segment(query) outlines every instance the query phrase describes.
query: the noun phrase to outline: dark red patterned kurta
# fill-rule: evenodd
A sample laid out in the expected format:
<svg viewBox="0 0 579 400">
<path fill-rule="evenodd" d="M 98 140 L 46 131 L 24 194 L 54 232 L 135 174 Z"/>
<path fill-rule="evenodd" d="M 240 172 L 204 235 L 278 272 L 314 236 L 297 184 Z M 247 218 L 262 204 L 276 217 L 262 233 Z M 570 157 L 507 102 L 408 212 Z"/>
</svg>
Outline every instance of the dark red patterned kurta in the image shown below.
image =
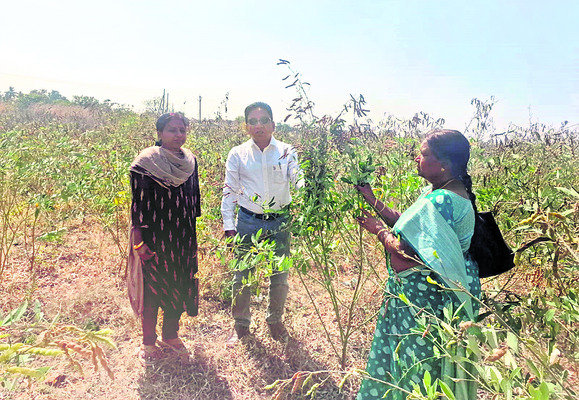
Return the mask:
<svg viewBox="0 0 579 400">
<path fill-rule="evenodd" d="M 143 270 L 145 293 L 149 292 L 156 296 L 162 309 L 168 313 L 180 315 L 184 310 L 191 316 L 197 315 L 198 294 L 194 282 L 194 276 L 198 270 L 197 256 L 196 217 L 200 216 L 200 197 L 197 164 L 189 180 L 177 187 L 165 188 L 149 177 L 135 172 L 130 173 L 132 193 L 131 217 L 133 227 L 141 229 L 143 241 L 157 254 L 158 262 L 154 258 L 144 263 Z"/>
</svg>

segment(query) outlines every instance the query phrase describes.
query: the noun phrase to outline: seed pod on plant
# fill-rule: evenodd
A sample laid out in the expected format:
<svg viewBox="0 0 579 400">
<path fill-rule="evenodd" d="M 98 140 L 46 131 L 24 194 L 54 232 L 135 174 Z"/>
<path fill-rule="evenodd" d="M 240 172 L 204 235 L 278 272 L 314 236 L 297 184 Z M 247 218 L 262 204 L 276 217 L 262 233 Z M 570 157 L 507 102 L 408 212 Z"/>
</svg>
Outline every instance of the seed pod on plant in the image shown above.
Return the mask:
<svg viewBox="0 0 579 400">
<path fill-rule="evenodd" d="M 557 218 L 563 221 L 565 221 L 567 218 L 563 215 L 559 213 L 555 212 L 550 212 L 549 211 L 548 216 Z"/>
<path fill-rule="evenodd" d="M 68 343 L 67 345 L 67 349 L 68 348 L 75 351 L 75 352 L 80 353 L 83 349 L 82 347 L 75 343 Z"/>
<path fill-rule="evenodd" d="M 301 373 L 301 371 L 299 371 L 295 373 L 294 374 L 291 379 L 291 381 L 293 381 L 298 378 Z"/>
<path fill-rule="evenodd" d="M 53 349 L 37 347 L 32 347 L 28 349 L 27 348 L 26 353 L 35 354 L 45 356 L 58 356 L 63 354 L 62 350 L 57 349 Z"/>
<path fill-rule="evenodd" d="M 24 375 L 30 378 L 40 379 L 44 376 L 45 372 L 36 369 L 24 367 L 19 367 L 16 366 L 12 367 L 7 367 L 5 370 L 6 372 L 14 374 L 19 374 Z"/>
<path fill-rule="evenodd" d="M 83 349 L 78 353 L 80 354 L 84 357 L 88 359 L 91 359 L 93 352 L 89 350 L 85 349 Z"/>
<path fill-rule="evenodd" d="M 519 225 L 525 225 L 534 223 L 540 216 L 540 212 L 538 211 L 537 210 L 534 214 L 527 218 L 520 221 L 519 220 Z"/>
<path fill-rule="evenodd" d="M 471 321 L 464 321 L 458 324 L 461 331 L 464 331 L 472 327 L 477 326 L 477 325 L 475 322 Z"/>
<path fill-rule="evenodd" d="M 320 385 L 320 383 L 317 383 L 313 385 L 312 386 L 308 392 L 307 391 L 306 396 L 311 396 L 311 398 L 315 398 L 314 397 Z"/>
<path fill-rule="evenodd" d="M 280 400 L 283 393 L 283 392 L 285 385 L 280 385 L 272 397 L 272 400 Z"/>
<path fill-rule="evenodd" d="M 110 378 L 114 380 L 114 375 L 112 371 L 109 367 L 107 362 L 103 351 L 98 345 L 94 345 L 93 351 L 97 353 L 97 358 L 99 359 L 100 363 L 107 373 Z"/>
<path fill-rule="evenodd" d="M 302 386 L 302 382 L 306 379 L 304 378 L 309 374 L 306 372 L 297 372 L 292 379 L 294 379 L 295 378 L 293 386 L 291 392 L 293 394 L 300 390 Z"/>
<path fill-rule="evenodd" d="M 93 365 L 95 373 L 97 370 L 98 372 L 98 363 L 96 351 L 95 352 L 94 347 L 91 352 L 91 358 Z"/>
<path fill-rule="evenodd" d="M 282 380 L 278 379 L 273 383 L 264 387 L 264 390 L 270 390 L 276 387 L 281 381 Z"/>
<path fill-rule="evenodd" d="M 345 375 L 340 382 L 338 386 L 338 388 L 341 390 L 339 391 L 343 390 L 343 387 L 352 374 L 352 371 L 349 372 L 345 374 Z"/>
<path fill-rule="evenodd" d="M 506 353 L 507 349 L 507 345 L 501 345 L 501 347 L 494 349 L 491 355 L 488 356 L 485 360 L 485 361 L 489 362 L 493 362 L 498 360 L 503 357 Z"/>
<path fill-rule="evenodd" d="M 65 347 L 64 349 L 65 355 L 71 366 L 75 369 L 82 375 L 84 375 L 84 372 L 80 363 L 73 359 L 69 352 L 68 353 L 68 349 Z"/>
</svg>

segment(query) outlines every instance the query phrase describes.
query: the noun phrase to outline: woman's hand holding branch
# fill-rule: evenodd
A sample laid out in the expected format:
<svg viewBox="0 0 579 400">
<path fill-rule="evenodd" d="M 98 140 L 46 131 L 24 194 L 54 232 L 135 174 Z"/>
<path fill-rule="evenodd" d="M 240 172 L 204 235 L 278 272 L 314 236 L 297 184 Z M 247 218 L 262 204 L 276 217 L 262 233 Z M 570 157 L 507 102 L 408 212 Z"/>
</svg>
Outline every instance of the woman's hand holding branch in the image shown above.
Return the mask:
<svg viewBox="0 0 579 400">
<path fill-rule="evenodd" d="M 354 185 L 354 186 L 360 193 L 368 203 L 374 207 L 376 207 L 376 204 L 377 200 L 373 192 L 373 191 L 372 187 L 368 184 L 363 184 L 365 185 Z"/>
<path fill-rule="evenodd" d="M 392 267 L 395 271 L 400 272 L 419 264 L 420 264 L 420 261 L 414 252 L 406 242 L 400 240 L 394 235 L 390 231 L 382 222 L 382 221 L 374 217 L 367 210 L 361 210 L 364 215 L 356 218 L 358 223 L 369 232 L 376 235 L 385 248 L 391 255 L 391 263 Z"/>
<path fill-rule="evenodd" d="M 377 235 L 383 230 L 387 230 L 386 226 L 382 222 L 382 221 L 372 216 L 369 212 L 365 210 L 361 210 L 364 215 L 356 218 L 358 223 L 369 232 L 373 234 Z"/>
<path fill-rule="evenodd" d="M 400 216 L 400 212 L 394 210 L 388 207 L 381 201 L 376 198 L 374 194 L 373 190 L 371 186 L 367 184 L 363 185 L 353 185 L 362 195 L 367 203 L 378 213 L 381 218 L 388 226 L 392 227 L 396 222 Z"/>
</svg>

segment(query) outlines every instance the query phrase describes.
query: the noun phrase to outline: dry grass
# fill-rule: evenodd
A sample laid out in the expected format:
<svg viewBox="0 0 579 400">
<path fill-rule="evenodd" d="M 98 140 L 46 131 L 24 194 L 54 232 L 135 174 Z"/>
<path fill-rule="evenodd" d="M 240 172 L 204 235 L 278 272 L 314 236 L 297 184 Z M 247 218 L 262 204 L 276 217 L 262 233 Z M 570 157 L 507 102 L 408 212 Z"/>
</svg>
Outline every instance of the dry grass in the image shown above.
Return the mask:
<svg viewBox="0 0 579 400">
<path fill-rule="evenodd" d="M 78 223 L 69 228 L 63 243 L 42 245 L 37 259 L 36 278 L 32 280 L 24 249 L 17 248 L 0 284 L 1 314 L 17 307 L 26 298 L 40 301 L 47 320 L 59 315 L 59 321 L 82 327 L 90 325 L 113 329 L 118 349 L 105 351 L 116 379 L 110 380 L 104 370 L 94 372 L 89 360 L 82 360 L 84 376 L 73 370 L 64 359 L 42 359 L 43 364 L 51 363 L 52 368 L 45 382 L 22 383 L 17 391 L 0 393 L 0 399 L 187 399 L 212 400 L 221 399 L 242 400 L 271 398 L 275 391 L 264 388 L 278 379 L 290 379 L 297 371 L 335 371 L 339 369 L 337 359 L 329 348 L 320 323 L 297 276 L 290 276 L 290 291 L 285 319 L 291 338 L 286 346 L 270 339 L 265 322 L 266 299 L 254 299 L 252 330 L 254 335 L 231 349 L 225 349 L 225 342 L 232 326 L 228 302 L 221 299 L 220 294 L 226 270 L 213 255 L 204 255 L 200 264 L 201 291 L 200 316 L 193 318 L 184 315 L 181 319 L 180 335 L 192 354 L 192 363 L 186 366 L 172 359 L 154 367 L 142 367 L 138 357 L 141 334 L 139 323 L 133 315 L 126 294 L 124 279 L 124 265 L 118 255 L 118 248 L 94 222 Z M 317 392 L 317 399 L 354 399 L 359 382 L 354 378 L 350 379 L 341 391 L 337 388 L 343 374 L 328 372 L 316 376 L 312 383 L 330 377 Z M 348 368 L 364 368 L 373 323 L 353 337 Z M 315 293 L 319 306 L 330 326 L 333 318 L 322 291 Z M 289 388 L 282 398 L 293 399 L 305 398 L 301 390 L 290 395 Z M 364 300 L 379 305 L 380 295 L 369 292 Z"/>
<path fill-rule="evenodd" d="M 138 355 L 141 338 L 140 326 L 133 314 L 127 299 L 124 278 L 124 262 L 119 255 L 118 247 L 96 221 L 70 223 L 62 243 L 42 244 L 39 250 L 33 280 L 23 243 L 15 247 L 9 264 L 0 282 L 0 314 L 4 315 L 27 299 L 32 301 L 38 298 L 48 321 L 59 315 L 59 322 L 84 327 L 112 328 L 118 349 L 105 351 L 115 379 L 111 381 L 104 370 L 94 371 L 90 360 L 80 360 L 85 372 L 84 376 L 72 369 L 64 358 L 52 359 L 43 358 L 40 365 L 52 366 L 46 381 L 28 384 L 23 380 L 17 391 L 0 391 L 0 400 L 121 399 L 244 400 L 271 399 L 275 392 L 264 388 L 279 379 L 288 380 L 298 371 L 326 371 L 314 376 L 312 383 L 324 381 L 315 398 L 322 400 L 339 400 L 354 399 L 359 385 L 359 378 L 351 377 L 340 391 L 338 385 L 347 370 L 364 369 L 375 322 L 368 323 L 351 337 L 345 371 L 340 371 L 337 358 L 328 343 L 321 324 L 297 275 L 290 275 L 290 288 L 285 319 L 291 338 L 287 346 L 274 341 L 269 336 L 265 321 L 267 297 L 255 298 L 252 307 L 254 318 L 252 325 L 253 336 L 231 350 L 224 347 L 232 326 L 228 303 L 220 295 L 228 272 L 209 248 L 201 248 L 200 274 L 201 284 L 200 315 L 194 318 L 182 316 L 180 334 L 192 355 L 191 364 L 184 364 L 170 358 L 155 367 L 142 367 Z M 330 302 L 321 287 L 309 287 L 331 335 L 336 338 L 338 334 Z M 358 320 L 369 317 L 381 303 L 381 292 L 375 282 L 370 282 L 360 301 L 361 307 L 368 314 L 356 316 Z M 506 287 L 520 293 L 528 292 L 532 277 L 518 272 Z M 343 290 L 347 291 L 354 270 L 345 260 L 339 269 Z M 290 384 L 278 399 L 305 399 L 305 391 L 298 390 L 292 395 Z M 576 365 L 564 358 L 562 362 L 570 372 L 569 382 L 577 382 Z M 491 281 L 486 284 L 489 290 L 495 283 Z M 381 259 L 377 252 L 375 260 Z"/>
</svg>

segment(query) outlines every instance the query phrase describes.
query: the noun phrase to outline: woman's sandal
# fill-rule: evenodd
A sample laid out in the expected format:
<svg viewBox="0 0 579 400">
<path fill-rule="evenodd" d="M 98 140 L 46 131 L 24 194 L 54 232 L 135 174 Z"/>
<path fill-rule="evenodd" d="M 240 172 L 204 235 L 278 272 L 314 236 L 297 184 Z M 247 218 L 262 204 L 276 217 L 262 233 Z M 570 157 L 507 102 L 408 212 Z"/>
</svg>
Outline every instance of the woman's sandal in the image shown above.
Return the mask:
<svg viewBox="0 0 579 400">
<path fill-rule="evenodd" d="M 185 361 L 190 361 L 190 352 L 184 344 L 180 338 L 176 338 L 172 339 L 168 339 L 160 341 L 160 345 L 165 347 L 177 354 L 180 360 Z"/>
<path fill-rule="evenodd" d="M 142 345 L 140 352 L 140 360 L 144 366 L 149 366 L 153 365 L 166 357 L 163 352 L 160 348 L 155 345 Z"/>
</svg>

